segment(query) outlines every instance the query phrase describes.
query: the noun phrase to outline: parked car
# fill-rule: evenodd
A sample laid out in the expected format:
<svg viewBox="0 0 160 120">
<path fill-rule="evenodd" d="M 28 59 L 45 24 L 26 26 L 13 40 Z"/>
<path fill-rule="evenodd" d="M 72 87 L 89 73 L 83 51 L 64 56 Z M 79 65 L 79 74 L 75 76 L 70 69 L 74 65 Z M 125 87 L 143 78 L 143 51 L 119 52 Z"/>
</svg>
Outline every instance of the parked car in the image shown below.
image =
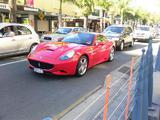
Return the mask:
<svg viewBox="0 0 160 120">
<path fill-rule="evenodd" d="M 49 41 L 53 41 L 58 42 L 63 40 L 63 38 L 69 34 L 77 32 L 87 32 L 87 30 L 81 27 L 62 27 L 58 29 L 53 33 L 51 34 L 46 34 L 42 35 L 41 40 L 42 42 L 46 41 L 44 42 Z"/>
<path fill-rule="evenodd" d="M 142 26 L 138 26 L 134 32 L 133 35 L 133 39 L 139 41 L 143 41 L 148 42 L 148 40 L 155 37 L 154 34 L 154 33 L 151 28 L 150 26 L 140 25 Z"/>
<path fill-rule="evenodd" d="M 34 29 L 30 26 L 29 25 L 25 25 L 13 23 L 0 23 L 0 56 L 3 57 L 1 56 L 13 55 L 23 53 L 29 53 L 34 46 L 36 45 L 40 42 L 39 37 L 36 33 Z"/>
<path fill-rule="evenodd" d="M 88 69 L 102 62 L 107 61 L 112 61 L 114 58 L 114 45 L 112 41 L 107 40 L 107 39 L 104 35 L 93 33 L 76 33 L 78 34 L 73 34 L 68 36 L 64 38 L 62 42 L 44 42 L 39 44 L 28 56 L 29 66 L 34 72 L 43 74 L 45 73 L 49 73 L 57 75 L 75 75 L 82 76 L 86 73 L 87 69 Z"/>
<path fill-rule="evenodd" d="M 103 32 L 104 35 L 109 39 L 115 42 L 116 46 L 117 49 L 122 51 L 123 50 L 125 46 L 131 46 L 131 48 L 134 44 L 134 41 L 132 36 L 133 32 L 132 34 L 133 31 L 131 27 L 123 25 L 110 25 L 112 26 L 108 26 Z"/>
</svg>

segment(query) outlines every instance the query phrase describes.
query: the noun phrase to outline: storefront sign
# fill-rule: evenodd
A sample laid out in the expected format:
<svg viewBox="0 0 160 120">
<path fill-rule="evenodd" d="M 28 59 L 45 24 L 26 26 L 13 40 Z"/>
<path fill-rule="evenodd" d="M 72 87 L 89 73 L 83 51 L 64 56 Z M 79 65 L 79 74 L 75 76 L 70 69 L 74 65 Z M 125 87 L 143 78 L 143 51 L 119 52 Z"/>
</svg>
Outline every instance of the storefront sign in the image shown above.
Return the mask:
<svg viewBox="0 0 160 120">
<path fill-rule="evenodd" d="M 10 10 L 10 8 L 8 4 L 6 4 L 0 3 L 0 9 L 3 9 Z"/>
<path fill-rule="evenodd" d="M 44 20 L 45 14 L 43 11 L 40 11 L 38 17 L 39 15 L 40 20 Z"/>
<path fill-rule="evenodd" d="M 24 10 L 29 11 L 38 12 L 39 10 L 39 9 L 28 7 L 24 7 Z"/>
</svg>

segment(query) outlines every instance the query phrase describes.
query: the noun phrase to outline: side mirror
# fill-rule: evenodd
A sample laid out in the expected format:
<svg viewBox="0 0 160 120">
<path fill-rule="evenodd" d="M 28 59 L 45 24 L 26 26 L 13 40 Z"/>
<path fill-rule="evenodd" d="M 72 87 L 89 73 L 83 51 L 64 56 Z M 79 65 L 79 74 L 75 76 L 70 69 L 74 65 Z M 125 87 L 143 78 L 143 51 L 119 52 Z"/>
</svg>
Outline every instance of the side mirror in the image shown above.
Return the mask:
<svg viewBox="0 0 160 120">
<path fill-rule="evenodd" d="M 1 32 L 0 34 L 0 38 L 3 38 L 3 34 Z"/>
</svg>

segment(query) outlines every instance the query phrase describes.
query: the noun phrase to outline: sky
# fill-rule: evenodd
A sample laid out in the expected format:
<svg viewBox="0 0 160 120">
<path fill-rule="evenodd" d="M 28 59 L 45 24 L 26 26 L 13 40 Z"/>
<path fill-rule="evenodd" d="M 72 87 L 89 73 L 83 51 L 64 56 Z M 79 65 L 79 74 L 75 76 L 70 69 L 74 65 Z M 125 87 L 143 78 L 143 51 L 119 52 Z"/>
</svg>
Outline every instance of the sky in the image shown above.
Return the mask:
<svg viewBox="0 0 160 120">
<path fill-rule="evenodd" d="M 148 11 L 155 13 L 155 12 L 158 13 L 156 12 L 160 13 L 160 0 L 133 0 L 133 4 L 132 2 L 133 6 L 141 7 L 147 10 Z"/>
</svg>

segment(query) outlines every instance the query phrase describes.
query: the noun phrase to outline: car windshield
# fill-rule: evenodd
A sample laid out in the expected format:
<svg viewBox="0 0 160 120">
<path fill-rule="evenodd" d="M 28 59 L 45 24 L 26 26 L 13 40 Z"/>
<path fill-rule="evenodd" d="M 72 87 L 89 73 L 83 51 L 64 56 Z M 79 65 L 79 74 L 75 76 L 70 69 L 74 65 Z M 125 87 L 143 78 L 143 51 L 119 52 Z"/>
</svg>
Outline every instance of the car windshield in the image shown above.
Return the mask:
<svg viewBox="0 0 160 120">
<path fill-rule="evenodd" d="M 109 26 L 111 27 L 106 27 L 108 28 L 104 30 L 104 33 L 122 33 L 124 29 L 124 27 L 117 27 Z"/>
<path fill-rule="evenodd" d="M 71 32 L 72 30 L 72 28 L 59 28 L 56 32 L 56 33 L 61 34 L 67 34 Z"/>
<path fill-rule="evenodd" d="M 89 33 L 78 33 L 80 34 L 75 34 L 68 36 L 63 39 L 63 42 L 66 42 L 80 44 L 87 45 L 91 45 L 94 39 L 94 36 L 96 35 Z"/>
<path fill-rule="evenodd" d="M 137 29 L 139 30 L 148 31 L 149 31 L 149 27 L 138 27 Z"/>
</svg>

